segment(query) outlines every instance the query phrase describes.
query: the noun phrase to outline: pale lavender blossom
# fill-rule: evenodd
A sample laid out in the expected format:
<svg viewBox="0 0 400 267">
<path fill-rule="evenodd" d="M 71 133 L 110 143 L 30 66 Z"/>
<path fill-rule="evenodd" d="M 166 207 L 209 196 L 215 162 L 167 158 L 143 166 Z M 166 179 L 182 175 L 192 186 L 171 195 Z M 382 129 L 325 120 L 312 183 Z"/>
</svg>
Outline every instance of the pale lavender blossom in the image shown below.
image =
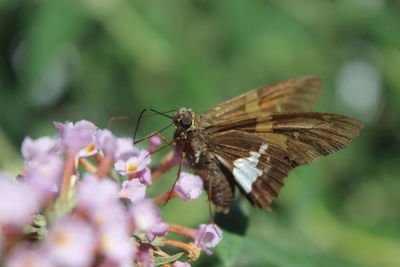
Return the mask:
<svg viewBox="0 0 400 267">
<path fill-rule="evenodd" d="M 130 138 L 117 138 L 117 149 L 115 153 L 115 158 L 118 160 L 125 160 L 125 161 L 132 156 L 134 156 L 138 154 L 138 149 L 134 147 L 133 142 L 134 141 Z"/>
<path fill-rule="evenodd" d="M 151 230 L 150 230 L 146 233 L 146 237 L 149 242 L 151 242 L 157 237 L 159 237 L 164 236 L 168 234 L 169 225 L 161 221 L 161 216 L 160 219 L 158 223 L 153 226 Z"/>
<path fill-rule="evenodd" d="M 122 227 L 116 227 L 112 225 L 107 226 L 109 227 L 103 227 L 100 232 L 99 241 L 99 247 L 103 255 L 109 259 L 116 263 L 120 266 L 126 263 L 133 261 L 133 257 L 135 252 L 134 242 L 130 240 L 130 235 L 127 229 Z"/>
<path fill-rule="evenodd" d="M 124 229 L 128 227 L 128 217 L 125 211 L 120 203 L 116 202 L 117 203 L 110 203 L 102 207 L 98 206 L 89 210 L 87 210 L 87 214 L 91 222 L 99 229 L 107 228 L 109 227 L 113 227 L 117 228 Z"/>
<path fill-rule="evenodd" d="M 17 182 L 17 181 L 4 173 L 0 173 L 0 225 L 7 225 L 21 227 L 29 222 L 32 216 L 39 208 L 39 204 L 38 197 L 37 193 L 29 188 L 26 184 Z"/>
<path fill-rule="evenodd" d="M 107 178 L 99 179 L 93 174 L 89 173 L 85 173 L 83 180 L 78 184 L 76 197 L 77 201 L 77 207 L 82 210 L 84 210 L 94 224 L 99 228 L 108 227 L 106 226 L 112 225 L 119 228 L 124 228 L 128 226 L 127 216 L 118 200 L 118 187 L 116 183 Z"/>
<path fill-rule="evenodd" d="M 26 167 L 26 171 L 25 180 L 28 185 L 33 189 L 37 190 L 40 194 L 42 198 L 45 198 L 59 192 L 59 187 L 63 174 L 63 169 L 64 163 L 60 156 L 56 155 L 47 155 L 47 157 L 44 157 L 27 162 Z"/>
<path fill-rule="evenodd" d="M 153 255 L 153 249 L 150 244 L 142 243 L 141 243 L 137 250 L 135 257 L 135 259 L 138 263 L 138 266 L 142 266 L 151 267 L 156 266 L 154 262 Z"/>
<path fill-rule="evenodd" d="M 96 136 L 96 126 L 92 123 L 85 120 L 81 120 L 74 124 L 70 122 L 63 123 L 55 122 L 54 124 L 61 138 L 61 140 L 64 150 L 65 150 L 71 153 L 78 153 L 79 156 L 82 157 L 93 155 L 99 151 L 97 151 Z"/>
<path fill-rule="evenodd" d="M 143 199 L 132 204 L 129 210 L 131 216 L 133 220 L 135 226 L 138 231 L 148 232 L 154 227 L 158 225 L 161 220 L 159 212 L 157 208 L 150 199 Z"/>
<path fill-rule="evenodd" d="M 5 261 L 5 265 L 3 266 L 10 267 L 51 267 L 55 265 L 42 249 L 38 247 L 32 246 L 28 247 L 27 245 L 20 245 L 13 249 L 11 253 L 8 256 Z"/>
<path fill-rule="evenodd" d="M 96 175 L 89 173 L 85 173 L 82 181 L 78 184 L 77 189 L 77 205 L 82 208 L 82 207 L 89 210 L 94 209 L 100 207 L 100 208 L 110 204 L 116 202 L 118 198 L 118 185 L 114 182 L 106 177 L 102 179 L 98 179 Z"/>
<path fill-rule="evenodd" d="M 201 248 L 201 249 L 209 255 L 213 254 L 212 253 L 208 248 L 210 248 L 214 247 L 221 241 L 222 237 L 222 232 L 220 228 L 217 225 L 213 224 L 201 224 L 198 229 L 196 233 L 195 240 L 195 244 Z"/>
<path fill-rule="evenodd" d="M 142 183 L 141 183 L 139 179 L 131 179 L 133 180 L 124 181 L 122 184 L 121 189 L 119 192 L 119 197 L 122 198 L 126 198 L 130 200 L 131 202 L 135 202 L 141 200 L 145 198 L 146 188 L 146 186 Z"/>
<path fill-rule="evenodd" d="M 50 156 L 48 155 L 58 154 L 61 152 L 60 141 L 58 138 L 54 138 L 46 136 L 39 138 L 35 140 L 29 137 L 25 137 L 22 143 L 21 148 L 21 152 L 25 160 L 29 160 L 38 159 Z"/>
<path fill-rule="evenodd" d="M 187 262 L 186 262 L 177 261 L 173 262 L 173 267 L 191 267 L 191 265 Z"/>
<path fill-rule="evenodd" d="M 97 140 L 93 138 L 93 141 L 88 146 L 83 149 L 79 150 L 78 155 L 79 158 L 88 157 L 92 156 L 98 153 L 98 147 Z"/>
<path fill-rule="evenodd" d="M 49 254 L 52 260 L 56 262 L 58 266 L 88 266 L 94 259 L 96 243 L 96 237 L 90 225 L 77 218 L 69 217 L 56 221 L 55 223 L 46 236 L 45 247 Z"/>
<path fill-rule="evenodd" d="M 186 201 L 189 201 L 197 198 L 201 195 L 202 191 L 203 183 L 202 179 L 198 176 L 190 173 L 182 172 L 181 173 L 177 182 L 174 188 L 175 192 L 177 193 L 179 197 Z"/>
<path fill-rule="evenodd" d="M 151 137 L 149 141 L 150 141 L 150 145 L 148 150 L 151 152 L 155 151 L 157 148 L 157 147 L 161 145 L 161 138 L 158 136 L 154 136 L 152 137 Z"/>
<path fill-rule="evenodd" d="M 57 122 L 53 122 L 53 124 L 60 136 L 62 139 L 64 136 L 65 130 L 68 129 L 72 128 L 73 127 L 73 123 L 68 121 L 64 122 L 66 123 Z"/>
<path fill-rule="evenodd" d="M 130 174 L 138 173 L 146 168 L 146 167 L 151 161 L 151 157 L 149 156 L 149 152 L 145 150 L 140 150 L 138 154 L 134 156 L 129 157 L 127 160 L 117 160 L 114 165 L 115 169 L 121 174 L 125 176 L 132 175 Z"/>
<path fill-rule="evenodd" d="M 151 145 L 156 147 L 160 145 L 161 143 L 161 138 L 158 136 L 152 136 L 150 139 L 150 141 Z"/>
<path fill-rule="evenodd" d="M 146 167 L 141 171 L 136 174 L 136 178 L 139 178 L 141 182 L 147 184 L 147 185 L 151 185 L 152 183 L 152 179 L 151 172 L 150 168 Z"/>
<path fill-rule="evenodd" d="M 96 135 L 99 148 L 99 149 L 103 151 L 104 155 L 113 159 L 117 158 L 116 157 L 117 149 L 118 148 L 117 143 L 117 139 L 109 130 L 105 129 L 99 129 Z"/>
</svg>

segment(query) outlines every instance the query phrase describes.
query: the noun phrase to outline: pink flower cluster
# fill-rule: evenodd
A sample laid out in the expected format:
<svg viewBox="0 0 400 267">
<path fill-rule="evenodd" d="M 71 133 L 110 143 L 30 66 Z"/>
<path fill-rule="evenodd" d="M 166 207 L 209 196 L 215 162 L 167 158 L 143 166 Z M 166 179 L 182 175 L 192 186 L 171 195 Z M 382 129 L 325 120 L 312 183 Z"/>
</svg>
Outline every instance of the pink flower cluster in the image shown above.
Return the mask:
<svg viewBox="0 0 400 267">
<path fill-rule="evenodd" d="M 23 141 L 21 151 L 26 163 L 23 172 L 15 179 L 0 171 L 0 241 L 1 265 L 12 266 L 114 266 L 154 266 L 158 257 L 168 258 L 172 257 L 155 244 L 163 243 L 187 250 L 189 260 L 195 260 L 201 250 L 210 255 L 209 248 L 216 246 L 222 238 L 222 231 L 215 225 L 202 225 L 196 230 L 166 223 L 162 219 L 158 204 L 172 197 L 178 197 L 186 201 L 196 199 L 202 193 L 202 179 L 196 175 L 182 172 L 173 191 L 152 199 L 146 195 L 147 187 L 152 184 L 152 173 L 149 167 L 152 152 L 162 143 L 158 137 L 151 138 L 149 150 L 137 149 L 130 138 L 117 138 L 109 130 L 99 129 L 90 122 L 83 120 L 75 123 L 54 123 L 59 135 L 55 137 L 44 137 L 34 140 L 28 137 Z M 193 241 L 189 244 L 166 238 L 169 231 L 187 236 Z M 181 262 L 174 259 L 169 262 L 177 266 L 189 266 L 188 262 Z"/>
</svg>

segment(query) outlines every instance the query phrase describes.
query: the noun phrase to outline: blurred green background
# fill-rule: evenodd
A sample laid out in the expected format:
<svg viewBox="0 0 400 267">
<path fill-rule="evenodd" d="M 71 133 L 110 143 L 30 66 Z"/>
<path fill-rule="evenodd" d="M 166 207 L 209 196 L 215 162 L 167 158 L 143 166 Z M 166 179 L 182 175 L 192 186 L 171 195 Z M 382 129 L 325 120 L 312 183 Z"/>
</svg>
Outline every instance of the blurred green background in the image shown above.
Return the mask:
<svg viewBox="0 0 400 267">
<path fill-rule="evenodd" d="M 273 212 L 250 209 L 249 229 L 241 251 L 232 256 L 236 266 L 400 266 L 400 32 L 400 3 L 396 0 L 275 0 L 268 1 L 228 0 L 172 0 L 166 1 L 76 0 L 0 0 L 0 167 L 16 175 L 23 165 L 18 148 L 24 136 L 55 135 L 51 121 L 74 121 L 85 118 L 104 128 L 111 116 L 136 115 L 146 106 L 163 111 L 188 106 L 199 112 L 253 88 L 303 75 L 321 76 L 325 82 L 324 91 L 314 110 L 345 114 L 362 120 L 365 125 L 360 137 L 346 149 L 292 172 L 280 196 L 274 203 Z M 209 220 L 206 198 L 204 193 L 203 198 L 191 203 L 174 200 L 162 209 L 165 220 L 194 227 Z M 141 137 L 170 123 L 163 117 L 146 117 L 140 128 Z M 132 136 L 135 120 L 114 122 L 112 129 L 116 135 Z M 155 194 L 168 190 L 175 176 L 173 172 L 153 186 Z M 223 265 L 218 256 L 204 257 L 197 265 Z M 172 136 L 172 129 L 165 136 Z"/>
</svg>

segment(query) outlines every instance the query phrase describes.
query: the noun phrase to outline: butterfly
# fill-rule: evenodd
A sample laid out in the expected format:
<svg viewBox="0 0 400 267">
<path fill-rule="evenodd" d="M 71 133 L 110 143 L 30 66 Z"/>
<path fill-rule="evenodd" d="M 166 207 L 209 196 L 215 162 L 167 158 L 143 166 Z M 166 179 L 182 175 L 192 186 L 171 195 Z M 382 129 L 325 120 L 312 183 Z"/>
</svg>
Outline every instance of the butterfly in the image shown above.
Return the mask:
<svg viewBox="0 0 400 267">
<path fill-rule="evenodd" d="M 173 115 L 173 123 L 176 128 L 175 137 L 177 148 L 183 152 L 184 158 L 202 179 L 209 198 L 220 212 L 228 212 L 231 204 L 234 199 L 235 189 L 239 189 L 253 205 L 259 208 L 269 209 L 273 198 L 277 197 L 284 184 L 284 179 L 294 167 L 306 165 L 323 155 L 327 155 L 345 147 L 358 135 L 363 124 L 357 120 L 342 115 L 310 111 L 319 97 L 322 86 L 322 79 L 315 77 L 299 77 L 272 85 L 253 90 L 216 106 L 202 114 L 197 114 L 189 108 L 181 108 Z"/>
</svg>

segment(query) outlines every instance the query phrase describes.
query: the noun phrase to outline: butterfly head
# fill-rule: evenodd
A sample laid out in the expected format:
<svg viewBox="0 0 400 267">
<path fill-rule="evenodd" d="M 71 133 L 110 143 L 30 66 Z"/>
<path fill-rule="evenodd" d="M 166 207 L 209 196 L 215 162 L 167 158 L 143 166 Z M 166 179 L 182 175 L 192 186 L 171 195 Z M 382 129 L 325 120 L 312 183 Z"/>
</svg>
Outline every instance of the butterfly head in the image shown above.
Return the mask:
<svg viewBox="0 0 400 267">
<path fill-rule="evenodd" d="M 173 118 L 173 120 L 174 124 L 177 129 L 177 131 L 183 133 L 183 132 L 187 132 L 194 129 L 195 125 L 196 116 L 194 112 L 189 108 L 180 108 L 176 113 Z"/>
</svg>

